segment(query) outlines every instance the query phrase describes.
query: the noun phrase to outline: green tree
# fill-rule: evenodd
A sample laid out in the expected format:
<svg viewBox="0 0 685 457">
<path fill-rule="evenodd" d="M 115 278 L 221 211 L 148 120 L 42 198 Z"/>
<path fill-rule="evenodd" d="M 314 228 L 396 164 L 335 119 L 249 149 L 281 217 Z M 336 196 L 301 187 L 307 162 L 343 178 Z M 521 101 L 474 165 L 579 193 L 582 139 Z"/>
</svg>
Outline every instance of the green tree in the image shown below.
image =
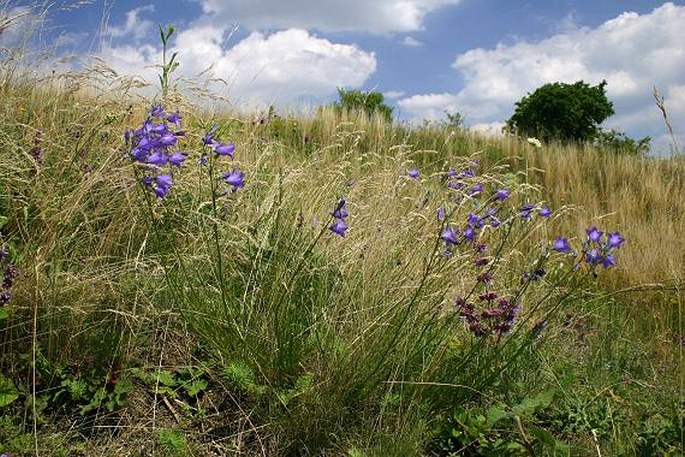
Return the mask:
<svg viewBox="0 0 685 457">
<path fill-rule="evenodd" d="M 553 83 L 542 86 L 516 103 L 514 115 L 507 121 L 506 128 L 509 132 L 524 136 L 535 137 L 543 141 L 558 140 L 566 142 L 583 142 L 594 139 L 600 132 L 599 125 L 608 117 L 614 114 L 613 104 L 607 98 L 605 92 L 606 80 L 595 86 L 591 86 L 582 81 L 571 84 L 561 83 Z"/>
<path fill-rule="evenodd" d="M 612 130 L 606 131 L 600 131 L 594 140 L 595 145 L 613 153 L 632 155 L 644 155 L 650 150 L 651 142 L 651 137 L 647 136 L 638 140 L 628 137 L 625 133 Z"/>
<path fill-rule="evenodd" d="M 392 122 L 392 114 L 393 108 L 385 103 L 383 94 L 376 92 L 365 92 L 357 90 L 346 90 L 338 87 L 339 101 L 334 103 L 335 108 L 340 111 L 344 110 L 353 111 L 360 111 L 365 113 L 370 116 L 377 114 L 381 116 L 388 122 Z"/>
</svg>

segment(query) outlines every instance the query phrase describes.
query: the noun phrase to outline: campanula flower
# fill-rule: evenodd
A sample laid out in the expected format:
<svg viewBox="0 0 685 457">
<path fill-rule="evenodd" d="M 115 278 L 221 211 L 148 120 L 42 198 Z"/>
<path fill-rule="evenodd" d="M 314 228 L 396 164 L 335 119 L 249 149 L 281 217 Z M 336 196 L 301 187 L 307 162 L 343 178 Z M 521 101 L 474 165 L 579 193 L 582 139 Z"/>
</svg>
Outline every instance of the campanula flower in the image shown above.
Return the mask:
<svg viewBox="0 0 685 457">
<path fill-rule="evenodd" d="M 416 180 L 419 178 L 420 174 L 419 170 L 415 168 L 413 168 L 408 171 L 408 176 L 413 179 Z"/>
<path fill-rule="evenodd" d="M 557 237 L 553 245 L 552 249 L 558 252 L 567 253 L 571 252 L 572 250 L 567 238 L 563 237 Z"/>
<path fill-rule="evenodd" d="M 345 235 L 346 230 L 348 230 L 348 226 L 343 219 L 337 219 L 335 223 L 334 224 L 330 226 L 330 230 L 341 237 L 344 237 Z"/>
<path fill-rule="evenodd" d="M 618 249 L 625 240 L 620 234 L 619 232 L 608 233 L 608 238 L 607 242 L 609 247 Z"/>
<path fill-rule="evenodd" d="M 587 229 L 586 231 L 589 240 L 600 244 L 602 236 L 604 232 L 599 230 L 598 230 L 596 226 Z"/>
<path fill-rule="evenodd" d="M 245 184 L 244 183 L 244 173 L 240 172 L 234 167 L 230 173 L 227 172 L 222 175 L 222 177 L 226 183 L 232 186 L 234 192 L 239 188 L 243 188 Z"/>
<path fill-rule="evenodd" d="M 495 199 L 499 201 L 503 201 L 507 199 L 509 196 L 510 192 L 508 189 L 504 188 L 498 190 L 495 195 Z"/>
<path fill-rule="evenodd" d="M 455 245 L 459 244 L 458 235 L 459 237 L 459 230 L 452 228 L 448 223 L 442 232 L 441 237 L 446 244 L 447 245 Z"/>
</svg>

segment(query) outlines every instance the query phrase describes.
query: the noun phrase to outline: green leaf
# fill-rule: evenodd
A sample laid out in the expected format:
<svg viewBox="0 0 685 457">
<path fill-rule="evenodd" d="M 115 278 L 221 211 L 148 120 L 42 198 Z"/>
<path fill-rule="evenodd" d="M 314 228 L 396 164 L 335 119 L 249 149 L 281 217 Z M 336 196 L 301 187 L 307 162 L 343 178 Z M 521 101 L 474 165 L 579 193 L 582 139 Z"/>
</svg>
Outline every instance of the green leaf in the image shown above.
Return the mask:
<svg viewBox="0 0 685 457">
<path fill-rule="evenodd" d="M 508 417 L 508 413 L 497 406 L 493 406 L 487 410 L 487 425 L 492 426 L 501 420 Z"/>
<path fill-rule="evenodd" d="M 203 391 L 208 387 L 208 382 L 204 379 L 198 379 L 194 381 L 187 383 L 183 386 L 186 391 L 187 395 L 193 398 Z"/>
<path fill-rule="evenodd" d="M 548 431 L 542 428 L 535 428 L 531 430 L 531 434 L 537 438 L 539 442 L 541 442 L 546 448 L 550 449 L 554 449 L 556 444 L 556 440 L 554 436 Z"/>
<path fill-rule="evenodd" d="M 173 386 L 177 385 L 177 383 L 173 376 L 170 372 L 166 370 L 158 371 L 157 378 L 162 385 L 169 386 Z"/>
<path fill-rule="evenodd" d="M 546 391 L 538 394 L 531 398 L 526 398 L 512 408 L 513 411 L 518 414 L 524 416 L 528 416 L 535 412 L 538 409 L 546 407 L 550 405 L 554 398 L 556 391 L 555 389 L 550 389 Z"/>
<path fill-rule="evenodd" d="M 18 399 L 20 395 L 13 382 L 9 379 L 0 374 L 0 407 L 3 407 L 9 405 Z"/>
</svg>

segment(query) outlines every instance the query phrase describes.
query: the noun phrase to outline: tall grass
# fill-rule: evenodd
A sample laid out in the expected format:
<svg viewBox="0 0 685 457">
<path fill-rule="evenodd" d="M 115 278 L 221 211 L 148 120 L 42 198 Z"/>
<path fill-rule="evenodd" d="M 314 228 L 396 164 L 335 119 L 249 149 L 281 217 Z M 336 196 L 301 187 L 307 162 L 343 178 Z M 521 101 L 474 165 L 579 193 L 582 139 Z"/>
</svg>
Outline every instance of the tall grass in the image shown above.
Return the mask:
<svg viewBox="0 0 685 457">
<path fill-rule="evenodd" d="M 611 155 L 595 149 L 552 145 L 539 149 L 513 139 L 489 139 L 445 128 L 390 125 L 377 118 L 323 109 L 310 117 L 272 117 L 265 124 L 231 112 L 211 113 L 174 93 L 164 100 L 166 109 L 183 111 L 189 152 L 202 151 L 201 135 L 214 120 L 223 139 L 236 141 L 235 165 L 246 171 L 246 188 L 216 199 L 209 171 L 191 154 L 167 198 L 160 201 L 143 192 L 122 135 L 145 119 L 150 104 L 127 95 L 132 84 L 98 68 L 65 84 L 59 77 L 36 80 L 16 72 L 5 72 L 0 87 L 0 211 L 3 237 L 17 254 L 22 274 L 1 331 L 0 368 L 26 402 L 12 404 L 9 416 L 23 418 L 18 427 L 4 422 L 2 435 L 16 449 L 44 454 L 79 440 L 60 429 L 60 421 L 72 420 L 87 437 L 85 454 L 131 452 L 132 442 L 150 454 L 176 442 L 167 430 L 183 432 L 197 452 L 275 455 L 312 455 L 363 452 L 380 455 L 418 455 L 430 448 L 436 423 L 446 423 L 455 408 L 471 409 L 495 403 L 512 405 L 553 384 L 572 414 L 577 403 L 588 411 L 597 406 L 570 382 L 573 369 L 593 397 L 618 383 L 634 389 L 617 395 L 653 394 L 656 382 L 666 398 L 677 390 L 676 364 L 681 327 L 685 227 L 682 220 L 683 158 L 659 159 Z M 467 169 L 475 159 L 479 176 L 469 183 L 512 187 L 512 205 L 547 201 L 556 212 L 552 220 L 525 224 L 513 216 L 508 230 L 484 232 L 497 294 L 522 297 L 523 313 L 510 335 L 494 338 L 475 338 L 451 304 L 458 295 L 474 301 L 484 288 L 477 278 L 484 271 L 472 262 L 480 256 L 467 243 L 446 258 L 436 208 L 445 206 L 455 221 L 486 208 L 479 200 L 445 189 L 448 168 Z M 591 224 L 619 231 L 628 239 L 617 255 L 617 269 L 603 272 L 598 279 L 538 250 L 558 235 L 582 239 Z M 603 437 L 602 446 L 628 453 L 638 448 L 630 434 L 642 433 L 620 425 Z M 344 196 L 348 203 L 350 229 L 343 240 L 328 230 L 336 202 Z M 554 428 L 582 452 L 594 444 L 589 420 L 575 428 Z M 546 261 L 545 281 L 522 285 L 521 274 Z M 114 395 L 123 378 L 134 384 L 124 404 Z M 406 176 L 412 166 L 421 170 L 419 181 Z M 29 446 L 22 441 L 27 433 L 35 439 Z"/>
</svg>

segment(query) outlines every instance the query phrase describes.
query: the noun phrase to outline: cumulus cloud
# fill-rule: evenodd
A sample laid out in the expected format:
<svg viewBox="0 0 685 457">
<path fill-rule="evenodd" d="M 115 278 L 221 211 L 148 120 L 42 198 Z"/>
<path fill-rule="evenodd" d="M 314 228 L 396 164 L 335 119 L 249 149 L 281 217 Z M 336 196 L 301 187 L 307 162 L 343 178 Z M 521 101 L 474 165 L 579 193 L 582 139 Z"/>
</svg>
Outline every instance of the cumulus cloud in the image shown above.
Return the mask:
<svg viewBox="0 0 685 457">
<path fill-rule="evenodd" d="M 407 32 L 421 30 L 425 16 L 443 6 L 457 4 L 462 0 L 321 0 L 315 3 L 308 0 L 292 0 L 288 1 L 276 0 L 201 0 L 203 11 L 213 16 L 209 19 L 214 23 L 227 22 L 236 22 L 250 30 L 299 28 L 312 29 L 329 32 L 354 31 L 380 34 L 398 32 Z"/>
<path fill-rule="evenodd" d="M 223 80 L 225 85 L 214 84 L 211 88 L 237 102 L 262 104 L 267 103 L 288 104 L 313 101 L 336 94 L 336 87 L 359 87 L 376 70 L 376 59 L 374 54 L 365 51 L 354 45 L 338 44 L 315 36 L 304 30 L 292 29 L 270 34 L 254 32 L 230 48 L 225 48 L 224 43 L 228 29 L 207 25 L 199 25 L 177 33 L 170 52 L 178 52 L 179 68 L 174 77 L 198 78 L 200 74 L 207 80 Z M 152 83 L 156 78 L 154 65 L 161 63 L 161 49 L 153 46 L 113 46 L 103 50 L 101 57 L 120 73 L 140 76 Z"/>
<path fill-rule="evenodd" d="M 423 45 L 424 44 L 420 41 L 410 36 L 406 36 L 402 41 L 402 44 L 406 46 L 413 47 L 419 47 Z"/>
<path fill-rule="evenodd" d="M 140 40 L 144 38 L 149 37 L 154 26 L 154 23 L 150 20 L 141 18 L 142 13 L 149 13 L 154 12 L 154 5 L 146 5 L 129 10 L 126 14 L 126 19 L 125 23 L 119 26 L 111 26 L 106 30 L 105 35 L 109 34 L 113 37 L 117 38 L 122 37 L 131 37 L 136 40 Z"/>
<path fill-rule="evenodd" d="M 679 88 L 685 85 L 685 42 L 682 38 L 682 26 L 685 22 L 685 7 L 667 3 L 648 14 L 624 13 L 595 28 L 577 27 L 538 42 L 520 41 L 514 44 L 499 44 L 493 49 L 474 49 L 456 57 L 452 67 L 463 75 L 464 88 L 455 94 L 439 94 L 417 95 L 399 101 L 399 105 L 414 118 L 431 118 L 449 106 L 453 106 L 468 118 L 478 123 L 487 123 L 506 120 L 513 112 L 515 102 L 541 85 L 552 82 L 574 82 L 581 79 L 594 85 L 604 79 L 608 82 L 607 95 L 614 102 L 616 115 L 607 121 L 607 127 L 623 130 L 635 136 L 660 136 L 662 126 L 652 96 L 653 86 L 665 88 L 667 100 L 674 107 L 673 116 L 679 125 L 685 125 L 685 115 L 678 110 L 685 104 L 685 95 Z"/>
</svg>

